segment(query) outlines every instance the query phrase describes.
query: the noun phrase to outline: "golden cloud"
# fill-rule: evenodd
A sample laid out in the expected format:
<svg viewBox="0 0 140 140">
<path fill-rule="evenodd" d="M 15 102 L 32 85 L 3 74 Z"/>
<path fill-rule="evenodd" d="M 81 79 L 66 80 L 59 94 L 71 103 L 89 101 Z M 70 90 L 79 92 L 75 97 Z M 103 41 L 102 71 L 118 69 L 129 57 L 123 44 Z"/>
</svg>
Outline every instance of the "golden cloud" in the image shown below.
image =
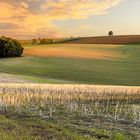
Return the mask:
<svg viewBox="0 0 140 140">
<path fill-rule="evenodd" d="M 65 18 L 68 19 L 77 19 L 86 18 L 87 16 L 94 15 L 98 15 L 105 14 L 109 8 L 115 6 L 121 2 L 123 0 L 61 0 L 57 1 L 57 2 L 52 0 L 48 0 L 48 2 L 41 5 L 42 9 L 44 9 L 48 11 L 49 15 L 51 15 L 52 18 L 61 19 Z"/>
<path fill-rule="evenodd" d="M 0 27 L 0 31 L 4 34 L 8 34 L 8 35 L 21 38 L 21 37 L 25 38 L 26 34 L 29 38 L 29 36 L 33 37 L 40 36 L 50 36 L 60 36 L 60 34 L 62 34 L 57 27 L 57 25 L 54 25 L 53 22 L 55 20 L 65 20 L 70 19 L 74 20 L 79 19 L 83 19 L 88 17 L 92 15 L 98 15 L 105 14 L 110 8 L 119 4 L 122 0 L 56 0 L 47 0 L 47 2 L 44 0 L 16 0 L 18 1 L 10 0 L 1 0 L 0 3 L 0 8 L 1 6 L 0 13 L 0 26 L 4 24 L 5 23 L 10 26 L 11 23 L 11 29 L 10 27 L 6 30 L 5 30 Z M 13 26 L 13 25 L 17 25 L 18 26 Z"/>
</svg>

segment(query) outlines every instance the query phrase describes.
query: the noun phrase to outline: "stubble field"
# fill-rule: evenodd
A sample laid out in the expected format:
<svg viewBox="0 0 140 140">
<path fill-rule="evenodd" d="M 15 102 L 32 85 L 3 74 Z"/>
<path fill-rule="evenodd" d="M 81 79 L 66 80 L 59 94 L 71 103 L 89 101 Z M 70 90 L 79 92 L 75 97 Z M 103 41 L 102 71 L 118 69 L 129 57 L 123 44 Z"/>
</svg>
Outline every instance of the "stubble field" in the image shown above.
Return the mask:
<svg viewBox="0 0 140 140">
<path fill-rule="evenodd" d="M 0 84 L 0 120 L 1 118 L 0 127 L 0 135 L 4 140 L 11 139 L 35 139 L 39 140 L 43 139 L 48 140 L 54 139 L 59 140 L 59 139 L 70 140 L 95 140 L 99 139 L 106 140 L 134 140 L 132 139 L 139 140 L 140 138 L 139 131 L 140 133 L 140 87 L 120 86 L 87 85 L 73 85 L 37 84 Z M 11 134 L 7 132 L 12 130 Z M 25 131 L 27 127 L 28 131 Z"/>
</svg>

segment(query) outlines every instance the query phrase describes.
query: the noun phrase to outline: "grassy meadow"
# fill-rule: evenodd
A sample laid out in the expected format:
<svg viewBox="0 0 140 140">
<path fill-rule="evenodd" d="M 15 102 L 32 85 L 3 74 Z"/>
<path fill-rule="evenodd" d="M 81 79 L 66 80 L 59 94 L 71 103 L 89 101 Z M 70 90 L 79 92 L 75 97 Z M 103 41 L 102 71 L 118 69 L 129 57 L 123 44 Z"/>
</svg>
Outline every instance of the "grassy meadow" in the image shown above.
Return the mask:
<svg viewBox="0 0 140 140">
<path fill-rule="evenodd" d="M 9 74 L 14 74 L 22 76 L 26 79 L 29 79 L 35 82 L 46 83 L 75 83 L 96 84 L 122 85 L 140 85 L 139 76 L 140 78 L 140 62 L 139 64 L 140 57 L 139 52 L 140 54 L 140 45 L 107 45 L 85 44 L 69 44 L 71 45 L 65 44 L 52 44 L 54 45 L 30 46 L 26 46 L 24 52 L 24 57 L 16 58 L 12 58 L 0 59 L 0 71 Z"/>
</svg>

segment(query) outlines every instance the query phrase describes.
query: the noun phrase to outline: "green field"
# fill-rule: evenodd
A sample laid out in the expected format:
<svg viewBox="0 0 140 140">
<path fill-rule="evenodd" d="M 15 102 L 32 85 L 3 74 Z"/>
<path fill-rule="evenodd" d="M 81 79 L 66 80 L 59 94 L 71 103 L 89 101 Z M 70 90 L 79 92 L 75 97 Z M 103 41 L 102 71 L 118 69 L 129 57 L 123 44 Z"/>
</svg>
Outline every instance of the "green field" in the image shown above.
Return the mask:
<svg viewBox="0 0 140 140">
<path fill-rule="evenodd" d="M 44 50 L 46 47 L 46 51 L 50 51 L 49 48 L 55 48 L 55 53 L 51 56 L 50 54 L 45 56 L 43 55 L 41 56 L 42 51 L 37 53 L 41 54 L 39 56 L 35 55 L 25 55 L 24 57 L 16 58 L 8 58 L 0 59 L 0 72 L 19 75 L 36 82 L 45 83 L 77 83 L 98 84 L 121 85 L 140 85 L 140 79 L 139 81 L 140 73 L 140 45 L 123 45 L 119 46 L 107 45 L 106 46 L 102 45 L 79 45 L 77 46 L 72 44 L 67 46 L 66 44 L 62 46 L 61 44 L 57 45 L 53 45 L 41 46 L 39 48 Z M 103 56 L 102 58 L 94 57 L 96 51 L 100 52 L 104 51 L 107 53 L 113 53 L 116 55 L 108 56 Z M 55 55 L 60 51 L 57 52 L 56 50 L 61 50 L 59 49 L 65 50 L 63 53 L 67 50 L 66 55 L 68 54 L 75 53 L 75 56 L 68 56 L 68 57 L 63 54 L 63 56 L 60 55 Z M 29 52 L 39 46 L 25 47 L 25 50 Z M 81 51 L 81 56 L 76 57 L 76 53 L 80 53 Z M 86 56 L 90 51 L 90 57 Z M 53 51 L 51 49 L 51 54 Z M 88 53 L 83 53 L 88 51 Z M 93 56 L 91 56 L 92 54 L 93 52 Z"/>
</svg>

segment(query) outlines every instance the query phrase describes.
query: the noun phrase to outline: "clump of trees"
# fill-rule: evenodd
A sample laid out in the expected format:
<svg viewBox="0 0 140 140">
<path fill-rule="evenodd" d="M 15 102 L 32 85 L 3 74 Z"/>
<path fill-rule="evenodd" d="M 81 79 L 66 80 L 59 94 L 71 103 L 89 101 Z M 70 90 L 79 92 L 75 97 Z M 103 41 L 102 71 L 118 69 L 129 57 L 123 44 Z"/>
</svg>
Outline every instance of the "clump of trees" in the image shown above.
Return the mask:
<svg viewBox="0 0 140 140">
<path fill-rule="evenodd" d="M 40 39 L 40 43 L 41 45 L 45 44 L 49 44 L 53 43 L 53 40 L 51 39 Z"/>
<path fill-rule="evenodd" d="M 52 39 L 48 39 L 42 38 L 44 39 L 39 38 L 37 39 L 33 39 L 32 41 L 32 45 L 38 45 L 51 44 L 53 43 L 53 40 Z"/>
<path fill-rule="evenodd" d="M 8 38 L 4 36 L 0 37 L 0 55 L 1 59 L 3 57 L 16 57 L 21 56 L 23 52 L 23 48 L 20 42 L 17 40 L 10 38 Z"/>
</svg>

